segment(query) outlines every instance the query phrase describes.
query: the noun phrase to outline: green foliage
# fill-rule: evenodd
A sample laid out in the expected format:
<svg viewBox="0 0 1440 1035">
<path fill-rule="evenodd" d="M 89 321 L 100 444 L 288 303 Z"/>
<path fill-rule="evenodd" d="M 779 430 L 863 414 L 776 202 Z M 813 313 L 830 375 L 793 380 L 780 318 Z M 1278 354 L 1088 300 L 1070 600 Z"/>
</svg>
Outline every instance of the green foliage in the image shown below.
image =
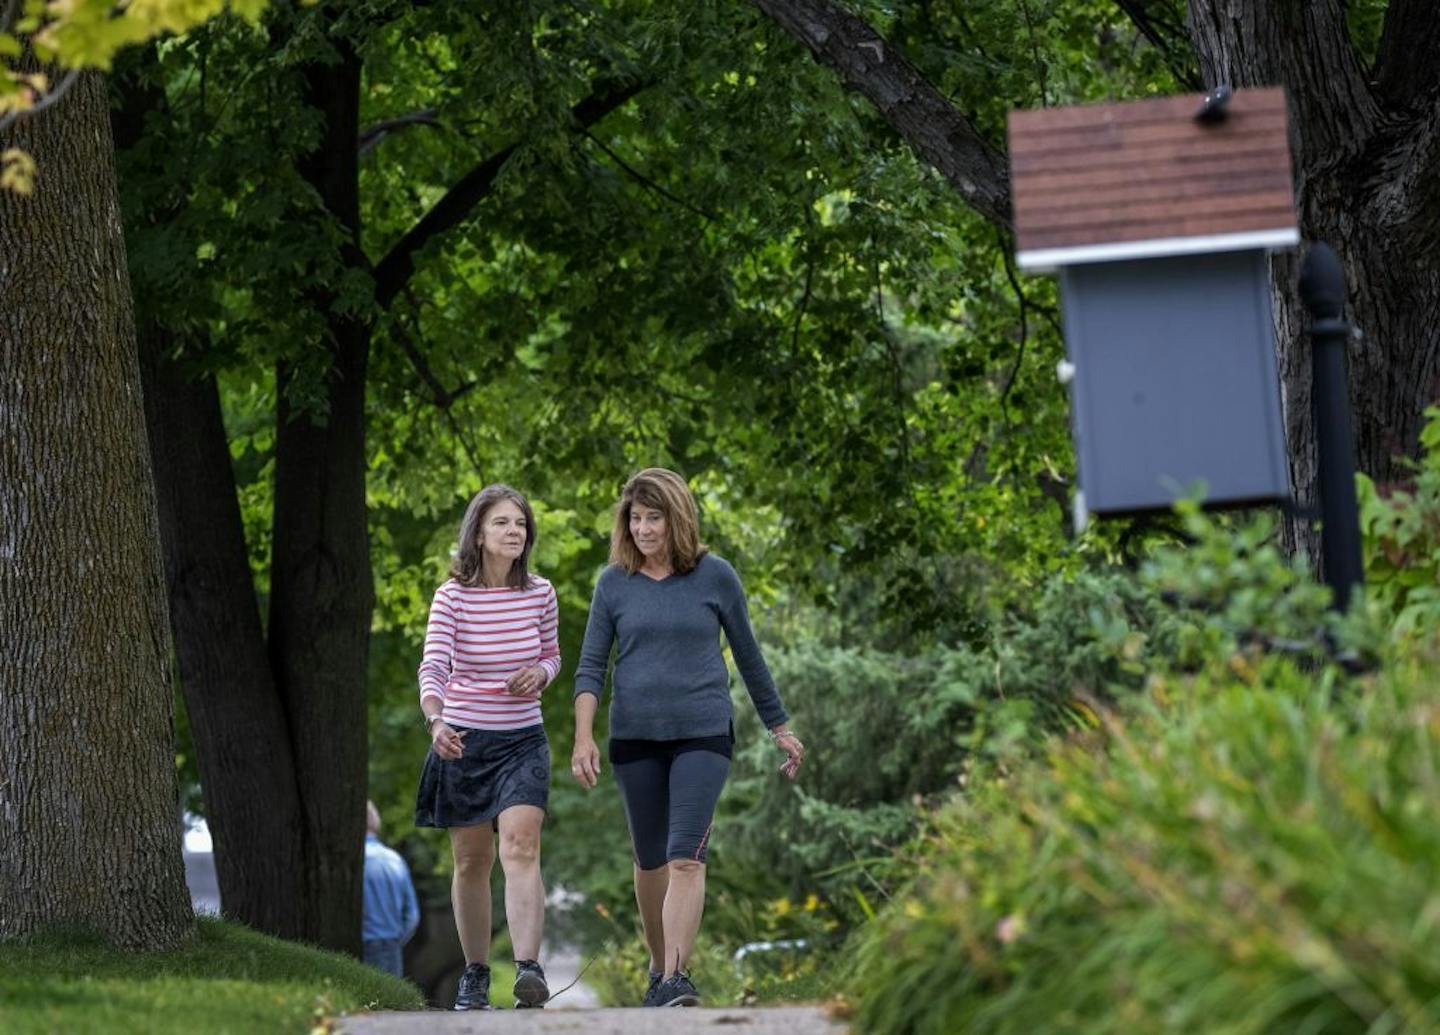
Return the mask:
<svg viewBox="0 0 1440 1035">
<path fill-rule="evenodd" d="M 1063 502 L 1074 474 L 1064 394 L 1052 374 L 1062 350 L 1054 285 L 1017 278 L 1006 239 L 982 222 L 829 72 L 746 3 L 404 4 L 382 2 L 272 11 L 263 32 L 225 18 L 153 47 L 119 78 L 123 111 L 139 109 L 143 129 L 121 155 L 127 234 L 139 313 L 196 373 L 219 375 L 259 603 L 266 601 L 277 406 L 322 419 L 332 323 L 342 313 L 369 329 L 367 487 L 378 604 L 370 660 L 370 792 L 428 888 L 443 895 L 450 854 L 443 832 L 408 832 L 411 794 L 427 744 L 417 719 L 414 673 L 425 614 L 467 497 L 488 481 L 507 480 L 532 496 L 542 534 L 535 564 L 560 590 L 562 653 L 573 664 L 616 493 L 633 468 L 662 462 L 691 476 L 707 540 L 741 568 L 765 642 L 790 645 L 771 657 L 812 759 L 799 786 L 777 777 L 778 757 L 739 698 L 740 749 L 713 851 L 702 975 L 730 1001 L 747 987 L 779 990 L 785 967 L 733 979 L 730 955 L 741 941 L 805 936 L 822 945 L 896 894 L 909 845 L 966 775 L 1015 765 L 1057 729 L 1089 728 L 1171 662 L 1188 671 L 1255 670 L 1260 646 L 1324 665 L 1332 644 L 1373 647 L 1373 615 L 1346 626 L 1326 614 L 1324 593 L 1278 556 L 1268 531 L 1187 515 L 1192 550 L 1155 559 L 1143 583 L 1100 564 L 1124 552 L 1128 530 L 1068 538 Z M 999 143 L 1007 108 L 1173 92 L 1194 63 L 1144 39 L 1109 0 L 986 0 L 963 5 L 867 4 L 867 13 Z M 544 850 L 548 878 L 588 898 L 569 924 L 592 944 L 615 943 L 596 973 L 616 993 L 639 976 L 624 822 L 612 787 L 586 795 L 569 780 L 569 682 L 562 677 L 543 704 L 557 770 Z M 427 111 L 431 120 L 392 131 L 360 156 L 358 242 L 319 203 L 301 170 L 322 129 L 304 78 L 344 46 L 362 55 L 361 127 Z M 491 190 L 455 229 L 427 243 L 407 288 L 382 312 L 367 271 L 483 158 L 506 156 Z M 582 134 L 570 108 L 615 78 L 646 84 L 634 99 Z M 1167 32 L 1184 14 L 1180 0 L 1159 0 L 1144 7 Z M 1382 608 L 1424 603 L 1418 581 Z M 1373 3 L 1349 9 L 1373 28 Z"/>
<path fill-rule="evenodd" d="M 1440 626 L 1440 406 L 1426 410 L 1428 421 L 1421 435 L 1424 457 L 1414 468 L 1415 475 L 1409 486 L 1392 486 L 1384 493 L 1364 474 L 1357 476 L 1360 516 L 1365 547 L 1366 594 L 1389 614 L 1401 634 L 1427 630 Z"/>
<path fill-rule="evenodd" d="M 1387 12 L 1390 6 L 1390 0 L 1347 0 L 1344 6 L 1349 35 L 1357 52 L 1364 61 L 1373 64 L 1377 54 Z"/>
<path fill-rule="evenodd" d="M 1333 669 L 1318 680 L 1287 659 L 1264 659 L 1245 678 L 1222 674 L 1154 680 L 1148 694 L 1107 715 L 1102 730 L 1053 742 L 1047 756 L 1013 766 L 976 768 L 968 791 L 937 816 L 912 886 L 860 940 L 854 981 L 863 990 L 860 1030 L 889 1032 L 1172 1031 L 1244 1032 L 1433 1030 L 1440 976 L 1428 947 L 1433 935 L 1440 744 L 1439 656 L 1432 645 L 1360 684 L 1346 686 Z"/>
<path fill-rule="evenodd" d="M 1179 510 L 1190 544 L 1158 550 L 1146 564 L 1142 578 L 1169 603 L 1169 647 L 1146 658 L 1143 693 L 1087 697 L 1095 723 L 1075 723 L 1043 738 L 997 737 L 980 721 L 977 736 L 1010 749 L 972 752 L 959 791 L 931 816 L 921 839 L 895 859 L 913 878 L 850 945 L 861 1030 L 890 1032 L 1181 1031 L 1424 1031 L 1440 1029 L 1440 973 L 1428 949 L 1437 912 L 1435 811 L 1440 805 L 1440 630 L 1420 581 L 1407 582 L 1403 573 L 1434 564 L 1434 465 L 1440 454 L 1440 423 L 1432 417 L 1414 492 L 1383 499 L 1363 485 L 1371 588 L 1346 616 L 1329 610 L 1330 593 L 1274 547 L 1267 518 L 1231 524 L 1185 503 Z"/>
<path fill-rule="evenodd" d="M 75 0 L 65 3 L 47 3 L 42 0 L 12 0 L 0 6 L 0 130 L 8 127 L 15 119 L 40 112 L 61 100 L 80 71 L 87 69 L 109 70 L 119 51 L 163 34 L 184 32 L 228 11 L 256 25 L 269 0 L 145 0 L 117 5 L 109 0 Z M 14 147 L 0 153 L 0 189 L 29 195 L 37 168 L 30 156 Z"/>
<path fill-rule="evenodd" d="M 201 917 L 193 942 L 172 952 L 140 954 L 121 952 L 88 937 L 58 933 L 0 945 L 0 1024 L 9 1035 L 52 1033 L 188 1033 L 202 1030 L 247 1033 L 297 1032 L 328 1027 L 336 1015 L 374 1009 L 420 1009 L 423 1001 L 414 986 L 349 958 L 261 935 L 239 925 Z"/>
<path fill-rule="evenodd" d="M 1381 610 L 1358 603 L 1349 616 L 1340 616 L 1331 609 L 1332 595 L 1329 587 L 1316 582 L 1303 559 L 1287 556 L 1275 541 L 1275 524 L 1271 515 L 1263 513 L 1236 524 L 1204 513 L 1195 501 L 1183 501 L 1176 507 L 1191 542 L 1186 548 L 1167 548 L 1156 551 L 1141 568 L 1144 580 L 1177 607 L 1182 622 L 1166 667 L 1199 668 L 1214 660 L 1230 658 L 1243 649 L 1282 651 L 1321 665 L 1333 659 L 1337 650 L 1359 662 L 1377 650 L 1383 637 Z"/>
<path fill-rule="evenodd" d="M 121 78 L 128 109 L 149 97 L 141 135 L 123 149 L 122 182 L 138 312 L 175 333 L 175 351 L 198 371 L 222 371 L 232 432 L 246 444 L 237 473 L 263 592 L 276 363 L 287 368 L 286 400 L 321 410 L 329 320 L 341 309 L 372 326 L 369 493 L 376 529 L 439 517 L 485 482 L 503 477 L 587 527 L 633 468 L 658 461 L 683 469 L 703 491 L 708 531 L 759 589 L 836 609 L 856 582 L 881 606 L 924 599 L 913 635 L 978 637 L 975 558 L 1006 573 L 992 585 L 1017 594 L 1077 559 L 1065 549 L 1063 495 L 1072 465 L 1063 392 L 1051 374 L 1061 351 L 1053 284 L 1017 280 L 1008 247 L 822 68 L 748 5 L 701 3 L 678 8 L 617 2 L 557 7 L 376 4 L 337 19 L 329 10 L 275 11 L 263 34 L 229 18 L 165 42 Z M 894 26 L 928 70 L 969 69 L 944 87 L 961 101 L 987 106 L 986 126 L 999 138 L 1007 90 L 1025 103 L 1155 93 L 1168 74 L 1119 13 L 1089 1 L 1032 3 L 1029 10 L 995 2 L 927 25 L 929 5 L 904 5 Z M 435 123 L 394 130 L 361 158 L 360 245 L 374 264 L 480 159 L 513 148 L 492 190 L 466 221 L 422 250 L 409 288 L 382 314 L 367 300 L 368 278 L 346 265 L 344 233 L 298 172 L 320 129 L 301 74 L 342 42 L 364 55 L 363 125 L 430 111 Z M 413 604 L 427 545 L 393 529 L 379 571 L 383 606 Z M 574 132 L 568 109 L 603 81 L 620 76 L 650 84 L 585 135 Z M 1043 89 L 1035 85 L 1035 49 L 1054 54 Z M 959 577 L 932 593 L 937 557 Z M 438 402 L 434 382 L 458 395 Z M 1104 61 L 1087 55 L 1103 39 Z"/>
<path fill-rule="evenodd" d="M 749 888 L 738 896 L 724 889 L 718 894 L 707 888 L 707 916 L 689 965 L 707 1003 L 718 1006 L 826 999 L 837 991 L 840 974 L 829 952 L 838 923 L 815 894 L 799 902 L 783 897 L 764 901 Z M 644 991 L 649 959 L 638 925 L 617 918 L 601 907 L 598 920 L 603 937 L 585 978 L 606 1006 L 638 1006 Z"/>
<path fill-rule="evenodd" d="M 1089 702 L 1137 691 L 1154 660 L 1172 651 L 1181 627 L 1151 593 L 1125 573 L 1087 573 L 1046 583 L 1032 607 L 998 619 L 991 642 L 981 648 L 939 647 L 912 654 L 810 644 L 772 653 L 769 660 L 797 729 L 811 751 L 803 781 L 793 784 L 776 777 L 777 753 L 737 693 L 737 736 L 741 745 L 724 804 L 727 835 L 717 845 L 717 872 L 744 875 L 758 894 L 819 895 L 847 923 L 863 919 L 872 898 L 887 898 L 901 874 L 891 853 L 913 837 L 929 810 L 956 789 L 972 754 L 1001 754 L 1057 728 L 1093 717 Z"/>
</svg>

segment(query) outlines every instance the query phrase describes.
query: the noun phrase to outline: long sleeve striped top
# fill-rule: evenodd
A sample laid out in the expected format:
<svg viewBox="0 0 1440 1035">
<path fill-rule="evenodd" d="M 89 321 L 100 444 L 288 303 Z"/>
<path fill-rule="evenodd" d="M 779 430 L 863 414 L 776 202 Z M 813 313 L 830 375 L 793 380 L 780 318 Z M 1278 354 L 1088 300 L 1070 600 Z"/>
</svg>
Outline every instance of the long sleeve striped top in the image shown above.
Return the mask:
<svg viewBox="0 0 1440 1035">
<path fill-rule="evenodd" d="M 541 723 L 540 694 L 519 696 L 505 692 L 506 679 L 523 668 L 538 665 L 546 672 L 545 686 L 558 676 L 561 664 L 558 642 L 558 606 L 554 587 L 545 579 L 532 575 L 530 589 L 466 587 L 452 579 L 439 586 L 432 603 L 422 661 L 418 671 L 421 703 L 431 697 L 443 701 L 443 720 L 452 726 L 496 730 L 520 729 Z"/>
</svg>

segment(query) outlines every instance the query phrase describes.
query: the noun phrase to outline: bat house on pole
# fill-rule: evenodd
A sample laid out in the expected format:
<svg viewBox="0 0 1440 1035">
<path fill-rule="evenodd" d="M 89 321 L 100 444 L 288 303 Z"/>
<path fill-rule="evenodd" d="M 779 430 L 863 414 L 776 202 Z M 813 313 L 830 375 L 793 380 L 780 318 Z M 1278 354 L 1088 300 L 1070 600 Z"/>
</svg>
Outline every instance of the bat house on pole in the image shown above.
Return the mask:
<svg viewBox="0 0 1440 1035">
<path fill-rule="evenodd" d="M 1059 274 L 1067 354 L 1060 378 L 1069 382 L 1079 475 L 1078 514 L 1125 514 L 1168 508 L 1197 482 L 1204 481 L 1206 505 L 1235 506 L 1283 501 L 1291 496 L 1274 345 L 1267 251 L 1298 244 L 1284 93 L 1278 87 L 1231 92 L 1223 87 L 1208 95 L 1011 112 L 1009 131 L 1018 266 L 1027 271 Z"/>
</svg>

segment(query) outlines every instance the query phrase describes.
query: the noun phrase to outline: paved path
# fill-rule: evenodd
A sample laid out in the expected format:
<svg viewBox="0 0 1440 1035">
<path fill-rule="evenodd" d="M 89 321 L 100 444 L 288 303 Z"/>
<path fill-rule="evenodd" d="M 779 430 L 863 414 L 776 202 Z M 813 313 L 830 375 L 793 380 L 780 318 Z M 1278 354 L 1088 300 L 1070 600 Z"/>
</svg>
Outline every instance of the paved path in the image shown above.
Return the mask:
<svg viewBox="0 0 1440 1035">
<path fill-rule="evenodd" d="M 845 1035 L 846 1027 L 817 1007 L 711 1008 L 554 1010 L 511 1010 L 459 1013 L 439 1011 L 415 1012 L 380 1012 L 342 1018 L 338 1030 L 343 1035 L 563 1035 L 762 1035 Z"/>
</svg>

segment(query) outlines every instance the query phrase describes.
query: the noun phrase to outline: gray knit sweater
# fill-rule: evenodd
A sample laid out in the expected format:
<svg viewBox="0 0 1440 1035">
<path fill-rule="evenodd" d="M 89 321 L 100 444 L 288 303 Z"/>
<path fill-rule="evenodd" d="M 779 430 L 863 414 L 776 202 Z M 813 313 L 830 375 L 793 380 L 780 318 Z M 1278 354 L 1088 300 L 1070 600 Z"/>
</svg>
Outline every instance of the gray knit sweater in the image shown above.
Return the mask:
<svg viewBox="0 0 1440 1035">
<path fill-rule="evenodd" d="M 596 584 L 575 678 L 575 697 L 587 692 L 601 698 L 612 645 L 618 643 L 609 726 L 610 735 L 615 738 L 665 740 L 722 735 L 728 732 L 732 716 L 728 671 L 721 649 L 719 633 L 723 630 L 755 708 L 767 728 L 785 721 L 787 716 L 751 627 L 742 585 L 731 564 L 707 552 L 688 575 L 675 574 L 658 581 L 638 572 L 632 575 L 616 564 L 606 568 Z"/>
</svg>

